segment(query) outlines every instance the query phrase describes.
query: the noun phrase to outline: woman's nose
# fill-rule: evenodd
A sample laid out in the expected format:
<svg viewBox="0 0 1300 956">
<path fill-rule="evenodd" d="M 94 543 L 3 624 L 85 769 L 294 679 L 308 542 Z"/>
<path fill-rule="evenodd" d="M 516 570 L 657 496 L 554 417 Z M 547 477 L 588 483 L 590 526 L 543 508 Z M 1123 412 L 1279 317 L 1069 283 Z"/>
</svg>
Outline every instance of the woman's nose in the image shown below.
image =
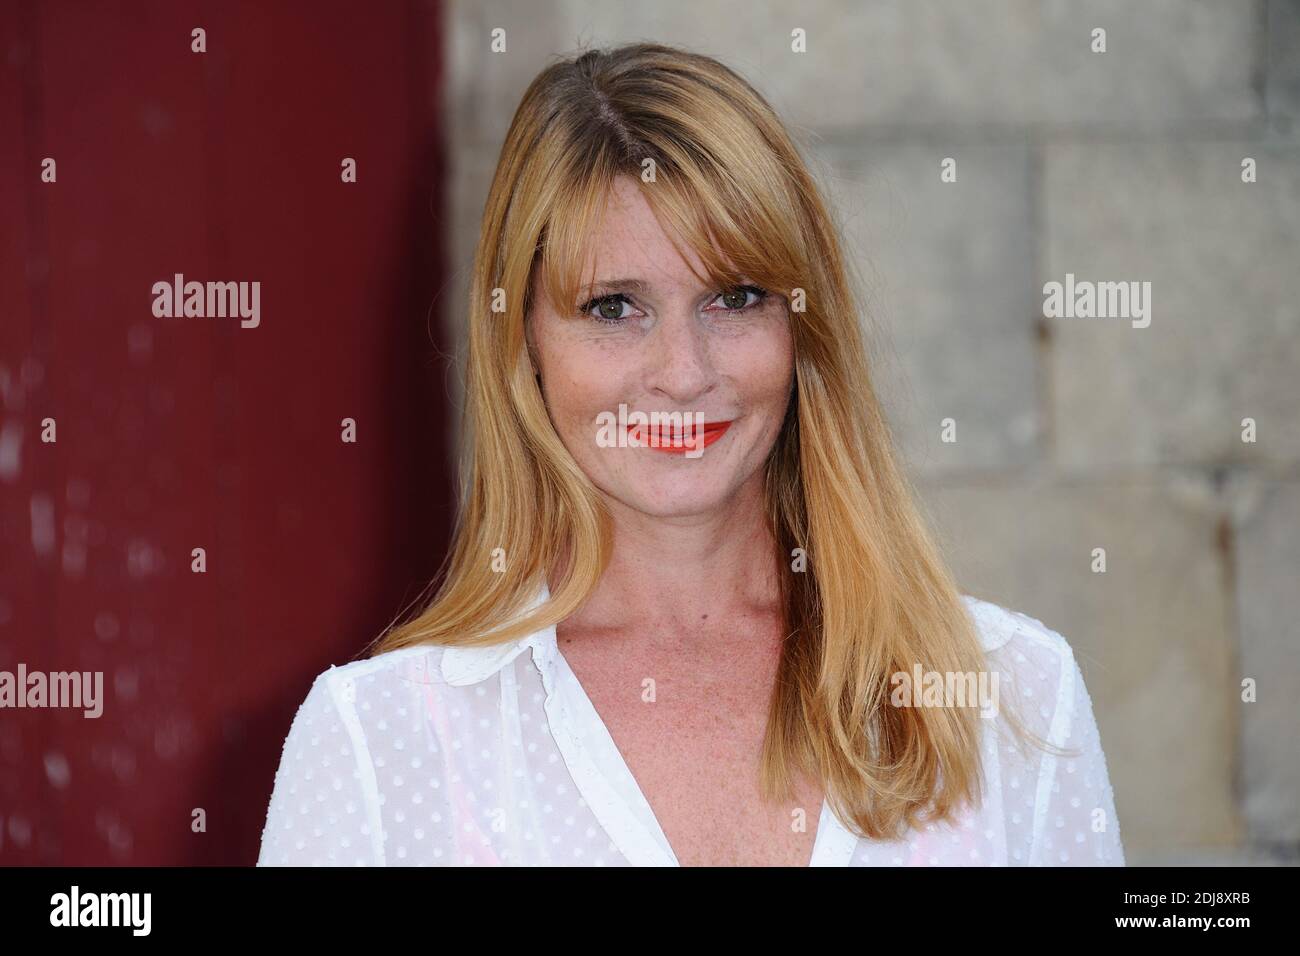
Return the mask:
<svg viewBox="0 0 1300 956">
<path fill-rule="evenodd" d="M 651 336 L 646 344 L 649 353 L 647 386 L 677 403 L 686 403 L 704 394 L 712 386 L 715 376 L 706 333 L 693 313 L 685 317 L 676 317 L 660 323 L 655 335 Z"/>
</svg>

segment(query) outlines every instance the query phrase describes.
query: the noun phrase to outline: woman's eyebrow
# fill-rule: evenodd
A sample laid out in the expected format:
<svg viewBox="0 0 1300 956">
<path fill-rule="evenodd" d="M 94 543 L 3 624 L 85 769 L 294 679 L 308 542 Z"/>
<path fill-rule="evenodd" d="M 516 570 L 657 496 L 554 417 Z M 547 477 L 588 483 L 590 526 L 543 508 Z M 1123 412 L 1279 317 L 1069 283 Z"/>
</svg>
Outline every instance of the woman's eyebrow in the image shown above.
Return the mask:
<svg viewBox="0 0 1300 956">
<path fill-rule="evenodd" d="M 642 279 L 632 278 L 616 278 L 612 279 L 604 279 L 593 282 L 588 288 L 588 292 L 597 293 L 616 291 L 629 291 L 639 295 L 645 295 L 651 291 L 651 284 Z"/>
</svg>

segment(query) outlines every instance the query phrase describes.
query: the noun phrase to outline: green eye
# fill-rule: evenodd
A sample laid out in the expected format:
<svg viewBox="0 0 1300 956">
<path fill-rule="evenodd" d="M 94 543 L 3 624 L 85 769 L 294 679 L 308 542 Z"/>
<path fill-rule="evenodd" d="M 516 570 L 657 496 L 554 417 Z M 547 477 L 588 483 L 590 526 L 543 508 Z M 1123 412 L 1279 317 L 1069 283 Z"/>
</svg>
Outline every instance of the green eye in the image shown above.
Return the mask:
<svg viewBox="0 0 1300 956">
<path fill-rule="evenodd" d="M 744 312 L 760 307 L 766 300 L 769 294 L 766 290 L 752 285 L 741 285 L 720 293 L 719 297 L 723 302 L 725 311 L 734 312 Z M 752 293 L 755 297 L 752 302 L 748 302 L 748 296 Z"/>
<path fill-rule="evenodd" d="M 624 305 L 630 305 L 625 296 L 619 293 L 592 299 L 580 306 L 577 311 L 601 323 L 614 325 L 623 323 L 627 317 L 622 314 Z M 598 310 L 598 314 L 592 314 L 593 308 Z"/>
<path fill-rule="evenodd" d="M 622 319 L 623 304 L 622 300 L 615 299 L 608 299 L 601 302 L 597 307 L 600 313 L 599 317 L 604 320 L 610 321 Z"/>
</svg>

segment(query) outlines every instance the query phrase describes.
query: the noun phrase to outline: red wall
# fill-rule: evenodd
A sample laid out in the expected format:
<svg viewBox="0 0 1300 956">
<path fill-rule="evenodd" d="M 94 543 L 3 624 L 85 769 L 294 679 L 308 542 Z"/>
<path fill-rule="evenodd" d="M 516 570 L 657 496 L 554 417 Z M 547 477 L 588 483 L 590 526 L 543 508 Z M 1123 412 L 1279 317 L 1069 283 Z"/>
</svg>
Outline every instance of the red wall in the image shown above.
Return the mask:
<svg viewBox="0 0 1300 956">
<path fill-rule="evenodd" d="M 105 706 L 98 720 L 67 710 L 0 709 L 0 862 L 7 864 L 246 864 L 254 862 L 276 765 L 292 716 L 316 672 L 352 658 L 415 597 L 442 561 L 453 510 L 446 359 L 440 358 L 442 170 L 438 9 L 428 2 L 158 2 L 0 4 L 0 641 L 0 670 L 103 671 Z M 260 327 L 242 329 L 237 318 L 155 318 L 152 286 L 180 272 L 189 280 L 261 282 Z M 358 160 L 358 183 L 340 182 L 342 158 Z M 57 161 L 57 183 L 40 182 L 43 158 Z M 207 31 L 207 53 L 190 51 L 195 26 Z M 357 443 L 340 440 L 345 416 L 357 420 Z M 41 422 L 56 419 L 57 443 L 41 442 Z M 206 549 L 207 573 L 192 573 L 190 554 Z M 206 833 L 191 832 L 194 809 L 206 812 Z"/>
</svg>

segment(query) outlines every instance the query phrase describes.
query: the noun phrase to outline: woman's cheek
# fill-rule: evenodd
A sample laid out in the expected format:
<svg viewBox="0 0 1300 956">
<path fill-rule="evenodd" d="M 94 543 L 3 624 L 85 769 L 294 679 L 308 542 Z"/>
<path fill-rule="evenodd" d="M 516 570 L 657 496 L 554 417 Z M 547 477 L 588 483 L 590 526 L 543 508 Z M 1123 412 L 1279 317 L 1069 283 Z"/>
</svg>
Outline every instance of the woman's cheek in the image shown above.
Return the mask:
<svg viewBox="0 0 1300 956">
<path fill-rule="evenodd" d="M 560 376 L 563 386 L 550 396 L 552 409 L 561 411 L 557 418 L 567 433 L 566 439 L 575 453 L 594 447 L 599 414 L 603 412 L 617 410 L 619 400 L 617 392 L 610 387 L 610 383 L 617 380 L 615 376 L 606 376 L 607 367 L 595 358 L 578 350 L 570 354 Z M 593 369 L 602 369 L 601 374 L 592 375 Z"/>
<path fill-rule="evenodd" d="M 792 344 L 788 335 L 776 334 L 753 341 L 753 347 L 734 353 L 730 377 L 741 385 L 752 401 L 759 402 L 770 399 L 783 400 L 788 393 L 790 378 L 793 372 Z"/>
</svg>

